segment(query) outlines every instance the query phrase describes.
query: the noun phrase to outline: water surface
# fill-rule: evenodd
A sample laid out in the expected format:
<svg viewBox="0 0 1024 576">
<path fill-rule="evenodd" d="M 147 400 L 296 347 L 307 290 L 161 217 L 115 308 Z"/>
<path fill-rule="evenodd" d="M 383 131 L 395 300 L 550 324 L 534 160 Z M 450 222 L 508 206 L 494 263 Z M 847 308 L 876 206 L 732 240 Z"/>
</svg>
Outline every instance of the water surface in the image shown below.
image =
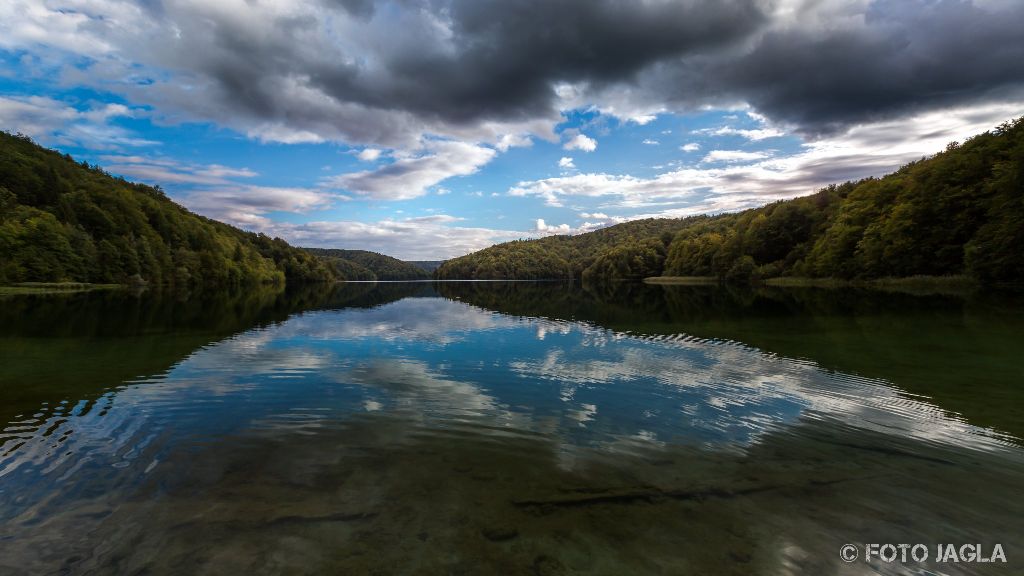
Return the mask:
<svg viewBox="0 0 1024 576">
<path fill-rule="evenodd" d="M 1010 574 L 1024 572 L 1024 451 L 1021 447 L 1024 307 L 1008 301 L 822 290 L 729 291 L 721 288 L 628 285 L 594 288 L 557 284 L 414 283 L 361 285 L 287 293 L 264 291 L 218 297 L 100 294 L 0 300 L 0 573 L 142 574 L 393 574 Z M 1002 544 L 1007 564 L 843 562 L 838 555 L 843 543 Z"/>
</svg>

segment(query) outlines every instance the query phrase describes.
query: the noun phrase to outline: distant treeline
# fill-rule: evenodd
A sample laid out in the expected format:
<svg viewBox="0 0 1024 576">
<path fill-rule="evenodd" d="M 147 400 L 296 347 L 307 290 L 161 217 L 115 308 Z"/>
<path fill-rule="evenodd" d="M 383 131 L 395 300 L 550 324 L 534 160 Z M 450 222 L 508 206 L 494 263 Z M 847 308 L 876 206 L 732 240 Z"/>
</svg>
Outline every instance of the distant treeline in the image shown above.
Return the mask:
<svg viewBox="0 0 1024 576">
<path fill-rule="evenodd" d="M 436 273 L 437 278 L 496 279 L 576 278 L 593 279 L 633 279 L 654 276 L 711 276 L 744 284 L 762 278 L 789 276 L 865 279 L 922 275 L 969 275 L 984 284 L 1024 284 L 1024 121 L 1022 117 L 960 144 L 952 142 L 946 150 L 930 158 L 908 164 L 890 175 L 827 187 L 815 194 L 737 213 L 672 220 L 645 220 L 626 223 L 578 236 L 559 236 L 501 244 L 444 263 Z"/>
<path fill-rule="evenodd" d="M 211 286 L 238 286 L 255 283 L 314 282 L 335 280 L 332 268 L 306 251 L 291 247 L 283 240 L 249 232 L 194 214 L 167 198 L 159 188 L 128 182 L 60 153 L 40 147 L 26 137 L 0 132 L 0 284 L 26 281 L 116 283 L 139 282 L 180 287 Z"/>
<path fill-rule="evenodd" d="M 443 260 L 437 260 L 433 261 L 408 261 L 408 263 L 412 264 L 421 268 L 427 272 L 432 273 L 438 268 L 446 261 Z"/>
<path fill-rule="evenodd" d="M 356 281 L 380 280 L 387 281 L 416 280 L 430 279 L 430 275 L 426 270 L 412 263 L 402 261 L 395 258 L 374 252 L 361 250 L 324 249 L 320 248 L 305 248 L 306 251 L 320 258 L 331 266 L 338 277 L 343 280 Z"/>
</svg>

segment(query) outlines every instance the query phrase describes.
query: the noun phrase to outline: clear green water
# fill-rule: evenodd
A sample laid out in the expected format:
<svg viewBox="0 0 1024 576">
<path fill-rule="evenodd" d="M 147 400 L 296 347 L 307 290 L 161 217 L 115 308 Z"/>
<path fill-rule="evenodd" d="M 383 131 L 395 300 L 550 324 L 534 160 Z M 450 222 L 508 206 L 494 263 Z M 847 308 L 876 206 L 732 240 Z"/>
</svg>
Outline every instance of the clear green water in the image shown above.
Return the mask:
<svg viewBox="0 0 1024 576">
<path fill-rule="evenodd" d="M 730 291 L 713 287 L 665 287 L 624 284 L 598 290 L 558 284 L 424 283 L 353 285 L 292 293 L 182 298 L 101 293 L 0 299 L 0 574 L 1022 574 L 1024 564 L 1024 306 L 1015 301 L 822 290 Z M 888 562 L 841 561 L 839 549 L 845 543 L 923 543 L 930 548 L 931 561 Z M 935 544 L 1002 545 L 1007 563 L 935 563 Z"/>
</svg>

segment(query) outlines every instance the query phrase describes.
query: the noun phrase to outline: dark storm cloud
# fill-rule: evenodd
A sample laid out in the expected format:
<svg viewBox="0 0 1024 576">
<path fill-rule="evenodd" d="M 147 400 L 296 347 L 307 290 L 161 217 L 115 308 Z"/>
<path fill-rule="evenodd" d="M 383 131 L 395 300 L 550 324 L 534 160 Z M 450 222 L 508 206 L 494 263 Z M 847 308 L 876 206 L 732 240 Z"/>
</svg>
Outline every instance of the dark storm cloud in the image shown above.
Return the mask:
<svg viewBox="0 0 1024 576">
<path fill-rule="evenodd" d="M 810 0 L 437 0 L 430 1 L 312 0 L 305 2 L 185 3 L 172 0 L 146 0 L 150 28 L 122 36 L 105 27 L 102 42 L 115 46 L 121 59 L 106 58 L 108 85 L 139 101 L 222 122 L 269 139 L 321 138 L 399 146 L 425 133 L 480 139 L 487 122 L 524 126 L 541 121 L 552 123 L 563 106 L 595 104 L 620 110 L 684 110 L 695 106 L 749 104 L 773 120 L 789 123 L 808 134 L 822 134 L 859 122 L 1012 94 L 1024 84 L 1024 1 L 1003 0 L 893 0 L 833 2 Z M 167 80 L 144 84 L 125 83 L 111 63 L 125 60 L 173 73 Z M 564 82 L 575 87 L 573 102 L 560 100 L 555 88 Z"/>
<path fill-rule="evenodd" d="M 790 122 L 809 132 L 827 132 L 855 122 L 874 120 L 905 112 L 970 102 L 1022 84 L 1024 80 L 1024 2 L 1008 3 L 1001 11 L 986 11 L 968 3 L 953 0 L 931 1 L 892 0 L 874 3 L 866 12 L 864 27 L 833 32 L 814 30 L 768 32 L 749 54 L 730 62 L 710 62 L 698 72 L 711 80 L 706 87 L 710 94 L 733 94 L 775 119 Z M 678 89 L 682 90 L 692 83 L 684 78 Z"/>
<path fill-rule="evenodd" d="M 338 5 L 351 14 L 362 17 L 368 17 L 372 15 L 374 11 L 374 0 L 325 0 L 326 5 Z"/>
<path fill-rule="evenodd" d="M 553 98 L 552 85 L 557 82 L 587 82 L 602 84 L 631 80 L 636 73 L 654 62 L 700 52 L 744 38 L 764 23 L 765 16 L 752 0 L 720 0 L 713 2 L 627 2 L 620 0 L 526 0 L 511 2 L 504 0 L 456 0 L 446 9 L 452 23 L 454 53 L 402 53 L 388 63 L 394 81 L 370 91 L 408 110 L 437 115 L 448 120 L 463 121 L 491 117 L 519 119 L 550 108 Z M 345 94 L 327 84 L 328 92 Z"/>
<path fill-rule="evenodd" d="M 516 3 L 502 0 L 459 0 L 432 6 L 435 15 L 450 20 L 451 39 L 422 38 L 422 42 L 402 45 L 402 36 L 422 34 L 422 20 L 393 19 L 381 40 L 399 44 L 403 49 L 363 47 L 342 51 L 330 48 L 311 54 L 303 38 L 317 29 L 318 22 L 307 19 L 279 19 L 274 22 L 275 34 L 269 37 L 235 23 L 206 19 L 201 34 L 215 39 L 215 50 L 197 55 L 196 65 L 212 78 L 224 96 L 256 117 L 303 115 L 309 110 L 291 108 L 279 89 L 283 78 L 299 76 L 306 85 L 336 100 L 377 109 L 396 110 L 443 122 L 470 123 L 482 120 L 521 121 L 554 111 L 553 83 L 584 81 L 602 84 L 629 80 L 650 63 L 710 49 L 748 36 L 765 21 L 754 0 L 720 0 L 713 2 L 664 2 L 636 3 L 617 0 L 527 0 Z M 376 12 L 368 0 L 326 0 L 323 6 L 366 15 Z M 416 11 L 411 2 L 402 9 Z"/>
</svg>

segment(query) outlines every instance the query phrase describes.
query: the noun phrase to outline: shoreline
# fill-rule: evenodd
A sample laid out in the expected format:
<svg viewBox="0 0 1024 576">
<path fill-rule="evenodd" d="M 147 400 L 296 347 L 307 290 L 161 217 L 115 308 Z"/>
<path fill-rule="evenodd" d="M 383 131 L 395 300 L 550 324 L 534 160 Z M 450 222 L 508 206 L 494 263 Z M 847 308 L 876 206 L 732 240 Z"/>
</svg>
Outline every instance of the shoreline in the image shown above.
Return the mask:
<svg viewBox="0 0 1024 576">
<path fill-rule="evenodd" d="M 973 292 L 981 288 L 977 281 L 967 276 L 920 276 L 892 277 L 864 280 L 847 280 L 835 278 L 785 277 L 768 278 L 752 284 L 758 286 L 837 289 L 842 288 L 857 288 L 926 294 L 963 294 Z M 679 277 L 662 276 L 644 278 L 643 283 L 659 285 L 716 285 L 720 283 L 719 279 L 711 276 Z"/>
<path fill-rule="evenodd" d="M 24 282 L 8 285 L 0 285 L 0 296 L 29 295 L 67 294 L 101 290 L 113 290 L 124 289 L 128 285 L 120 284 L 99 284 L 76 282 Z"/>
</svg>

